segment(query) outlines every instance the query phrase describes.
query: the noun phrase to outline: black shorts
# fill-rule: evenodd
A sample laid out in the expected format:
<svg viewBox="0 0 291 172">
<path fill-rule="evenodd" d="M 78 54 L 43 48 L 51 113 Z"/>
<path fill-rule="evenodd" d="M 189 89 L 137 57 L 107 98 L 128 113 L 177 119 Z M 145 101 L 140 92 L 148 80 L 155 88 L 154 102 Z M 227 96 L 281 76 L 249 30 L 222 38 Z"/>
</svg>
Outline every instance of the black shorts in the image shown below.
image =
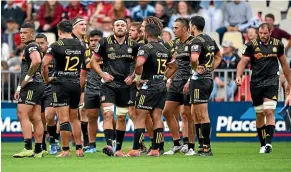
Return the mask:
<svg viewBox="0 0 291 172">
<path fill-rule="evenodd" d="M 43 95 L 43 96 L 41 100 L 41 113 L 45 112 L 45 108 L 49 107 L 53 107 L 53 98 L 52 93 L 47 94 Z"/>
<path fill-rule="evenodd" d="M 138 88 L 137 90 L 136 85 L 132 86 L 130 88 L 130 95 L 129 106 L 135 106 L 136 104 L 137 97 L 138 95 Z"/>
<path fill-rule="evenodd" d="M 264 100 L 264 98 L 273 99 L 271 100 L 277 101 L 279 85 L 265 86 L 259 87 L 253 86 L 251 83 L 250 88 L 250 90 L 253 103 L 253 106 L 258 106 L 263 104 Z"/>
<path fill-rule="evenodd" d="M 25 87 L 20 90 L 20 97 L 18 101 L 18 104 L 37 105 L 41 105 L 41 100 L 43 95 L 44 89 L 44 84 L 41 82 L 30 82 L 32 83 L 28 83 Z"/>
<path fill-rule="evenodd" d="M 72 109 L 74 109 L 78 108 L 80 100 L 81 90 L 80 85 L 79 83 L 67 82 L 56 82 L 52 84 L 53 100 L 53 106 L 55 107 L 59 107 L 68 106 Z"/>
<path fill-rule="evenodd" d="M 213 88 L 213 81 L 212 79 L 204 78 L 203 79 L 193 80 L 191 80 L 190 87 L 190 103 L 193 104 L 208 103 L 210 96 L 211 93 Z"/>
<path fill-rule="evenodd" d="M 167 93 L 166 91 L 158 92 L 152 92 L 152 93 L 147 90 L 140 90 L 137 98 L 136 107 L 138 109 L 148 110 L 150 111 L 155 109 L 156 108 L 163 109 L 165 105 L 166 97 Z"/>
<path fill-rule="evenodd" d="M 87 109 L 95 109 L 100 108 L 101 103 L 100 102 L 100 93 L 94 94 L 85 92 L 84 101 L 84 108 Z"/>
<path fill-rule="evenodd" d="M 106 85 L 108 84 L 103 84 L 101 87 L 100 95 L 101 97 L 101 103 L 112 103 L 119 107 L 126 107 L 130 106 L 130 87 L 122 88 L 117 88 Z"/>
<path fill-rule="evenodd" d="M 171 101 L 180 103 L 180 105 L 190 106 L 191 105 L 190 102 L 190 95 L 188 94 L 184 95 L 186 94 L 171 92 L 167 92 L 166 102 L 167 101 Z"/>
</svg>

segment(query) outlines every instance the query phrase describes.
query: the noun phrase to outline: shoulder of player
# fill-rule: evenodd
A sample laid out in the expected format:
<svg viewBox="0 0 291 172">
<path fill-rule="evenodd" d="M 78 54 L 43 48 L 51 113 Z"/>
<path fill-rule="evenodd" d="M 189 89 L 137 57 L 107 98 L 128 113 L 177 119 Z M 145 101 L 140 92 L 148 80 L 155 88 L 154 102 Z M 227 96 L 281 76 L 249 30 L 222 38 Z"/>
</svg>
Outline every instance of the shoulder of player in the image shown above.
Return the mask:
<svg viewBox="0 0 291 172">
<path fill-rule="evenodd" d="M 272 45 L 276 46 L 281 45 L 283 45 L 282 41 L 280 41 L 280 40 L 275 38 L 271 38 L 271 41 Z"/>
<path fill-rule="evenodd" d="M 32 49 L 36 50 L 41 51 L 40 47 L 37 43 L 33 41 L 34 42 L 29 42 L 31 43 L 27 44 L 26 48 L 25 46 L 26 51 L 31 52 Z"/>
</svg>

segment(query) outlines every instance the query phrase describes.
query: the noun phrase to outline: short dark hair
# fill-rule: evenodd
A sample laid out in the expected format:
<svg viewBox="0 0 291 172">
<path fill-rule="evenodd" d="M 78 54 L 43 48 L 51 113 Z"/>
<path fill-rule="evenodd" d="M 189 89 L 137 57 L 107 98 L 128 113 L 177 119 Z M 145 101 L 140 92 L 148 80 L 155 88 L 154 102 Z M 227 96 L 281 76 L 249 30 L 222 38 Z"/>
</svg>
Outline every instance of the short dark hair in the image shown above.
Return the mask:
<svg viewBox="0 0 291 172">
<path fill-rule="evenodd" d="M 27 22 L 23 24 L 22 23 L 21 28 L 29 28 L 34 30 L 32 31 L 35 31 L 35 27 L 33 23 L 31 23 Z"/>
<path fill-rule="evenodd" d="M 275 18 L 273 14 L 269 13 L 265 15 L 265 18 L 269 17 L 267 18 L 272 18 L 274 22 L 275 20 Z"/>
<path fill-rule="evenodd" d="M 47 36 L 44 34 L 37 34 L 35 38 L 42 38 L 46 40 L 44 41 L 49 41 L 47 40 Z"/>
<path fill-rule="evenodd" d="M 91 37 L 98 36 L 102 38 L 103 36 L 103 32 L 99 30 L 95 29 L 96 30 L 92 30 L 89 34 L 89 39 Z"/>
<path fill-rule="evenodd" d="M 195 25 L 199 31 L 203 31 L 205 26 L 205 19 L 203 17 L 199 16 L 193 16 L 195 17 L 191 17 L 191 25 L 194 26 Z"/>
<path fill-rule="evenodd" d="M 262 23 L 259 27 L 260 28 L 266 28 L 270 31 L 268 32 L 271 32 L 272 28 L 270 24 L 266 23 Z"/>
<path fill-rule="evenodd" d="M 73 29 L 71 22 L 67 21 L 69 20 L 63 20 L 65 21 L 61 21 L 57 26 L 58 30 L 59 30 L 63 32 L 70 33 L 72 33 L 72 29 Z"/>
<path fill-rule="evenodd" d="M 145 27 L 145 32 L 150 35 L 150 36 L 154 38 L 158 38 L 158 37 L 160 34 L 159 27 L 155 24 L 147 24 Z"/>
<path fill-rule="evenodd" d="M 190 25 L 189 24 L 189 19 L 184 17 L 180 17 L 176 19 L 175 22 L 179 22 L 184 25 L 187 29 L 188 30 Z"/>
</svg>

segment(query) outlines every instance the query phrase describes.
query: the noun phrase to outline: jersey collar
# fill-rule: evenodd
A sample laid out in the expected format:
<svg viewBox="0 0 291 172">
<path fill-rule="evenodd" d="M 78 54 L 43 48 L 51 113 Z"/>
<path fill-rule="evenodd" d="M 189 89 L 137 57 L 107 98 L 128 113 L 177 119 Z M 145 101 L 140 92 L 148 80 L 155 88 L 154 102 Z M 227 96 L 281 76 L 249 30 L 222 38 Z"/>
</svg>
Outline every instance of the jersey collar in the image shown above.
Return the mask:
<svg viewBox="0 0 291 172">
<path fill-rule="evenodd" d="M 273 40 L 271 36 L 268 43 L 269 44 L 264 44 L 264 42 L 262 42 L 258 37 L 258 40 L 259 44 L 268 46 L 268 45 L 272 44 Z"/>
<path fill-rule="evenodd" d="M 35 41 L 33 40 L 29 40 L 31 41 L 26 42 L 26 46 L 27 45 L 31 43 Z"/>
<path fill-rule="evenodd" d="M 119 44 L 117 40 L 115 39 L 114 35 L 112 35 L 112 39 L 114 44 Z M 121 44 L 127 44 L 128 42 L 129 36 L 125 36 L 125 39 L 123 43 Z"/>
</svg>

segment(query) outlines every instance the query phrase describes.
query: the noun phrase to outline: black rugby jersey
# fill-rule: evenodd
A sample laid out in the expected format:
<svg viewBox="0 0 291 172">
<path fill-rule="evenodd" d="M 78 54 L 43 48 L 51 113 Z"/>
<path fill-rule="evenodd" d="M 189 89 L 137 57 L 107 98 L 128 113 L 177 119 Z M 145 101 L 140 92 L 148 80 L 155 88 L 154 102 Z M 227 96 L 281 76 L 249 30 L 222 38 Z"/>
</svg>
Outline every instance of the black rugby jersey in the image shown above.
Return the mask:
<svg viewBox="0 0 291 172">
<path fill-rule="evenodd" d="M 191 53 L 199 53 L 198 64 L 199 66 L 203 66 L 205 69 L 204 73 L 200 74 L 193 74 L 197 76 L 193 76 L 192 79 L 207 78 L 212 78 L 212 73 L 211 75 L 213 63 L 214 61 L 214 57 L 217 52 L 219 52 L 219 49 L 216 43 L 209 35 L 205 34 L 201 34 L 196 37 L 193 40 L 191 48 Z"/>
<path fill-rule="evenodd" d="M 281 57 L 284 53 L 284 46 L 282 42 L 277 39 L 273 38 L 270 38 L 269 44 L 265 45 L 259 38 L 246 43 L 242 53 L 244 56 L 248 56 L 250 58 L 252 74 L 251 79 L 251 83 L 257 86 L 261 86 L 278 85 L 279 79 L 279 69 L 278 58 Z"/>
<path fill-rule="evenodd" d="M 55 60 L 55 69 L 54 74 L 57 79 L 57 81 L 62 82 L 72 82 L 79 83 L 80 81 L 80 76 L 81 64 L 85 65 L 84 57 L 85 51 L 85 49 L 78 40 L 74 39 L 62 39 L 52 44 L 47 51 L 47 54 L 53 56 Z"/>
<path fill-rule="evenodd" d="M 159 42 L 155 42 L 153 41 L 148 43 L 141 47 L 140 48 L 138 52 L 138 57 L 143 57 L 147 60 L 146 61 L 143 66 L 142 80 L 148 80 L 142 87 L 141 89 L 153 90 L 157 90 L 157 91 L 166 89 L 165 84 L 164 78 L 164 74 L 166 70 L 166 65 L 171 59 L 170 51 L 162 44 Z"/>
<path fill-rule="evenodd" d="M 30 54 L 35 51 L 38 51 L 42 60 L 42 53 L 41 49 L 37 43 L 33 40 L 28 42 L 26 47 L 24 48 L 22 56 L 21 73 L 20 83 L 21 82 L 22 82 L 27 74 L 30 67 L 32 60 L 31 62 Z M 34 73 L 30 82 L 43 82 L 43 78 L 41 74 L 41 64 L 35 73 Z"/>
<path fill-rule="evenodd" d="M 135 60 L 138 50 L 138 44 L 130 39 L 127 35 L 125 41 L 121 44 L 119 44 L 112 34 L 111 36 L 103 38 L 99 41 L 99 43 L 94 51 L 95 55 L 103 59 L 103 71 L 108 73 L 112 75 L 115 79 L 111 82 L 107 83 L 104 83 L 110 86 L 115 87 L 127 87 L 127 86 L 124 81 L 127 77 L 133 73 L 135 64 Z"/>
</svg>

